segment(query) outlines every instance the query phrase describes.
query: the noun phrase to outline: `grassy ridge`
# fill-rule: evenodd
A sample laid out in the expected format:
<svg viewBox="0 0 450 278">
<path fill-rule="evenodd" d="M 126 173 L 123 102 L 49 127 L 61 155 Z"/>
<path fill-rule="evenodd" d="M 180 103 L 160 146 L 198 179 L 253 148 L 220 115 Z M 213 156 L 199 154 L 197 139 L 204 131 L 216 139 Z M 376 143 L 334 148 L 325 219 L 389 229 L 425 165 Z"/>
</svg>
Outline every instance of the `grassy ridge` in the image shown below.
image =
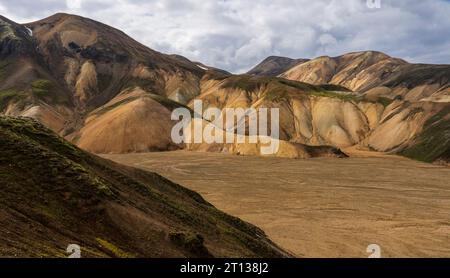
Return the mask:
<svg viewBox="0 0 450 278">
<path fill-rule="evenodd" d="M 341 86 L 328 84 L 320 85 L 312 85 L 307 83 L 289 80 L 276 77 L 266 77 L 247 75 L 238 75 L 225 78 L 221 87 L 225 89 L 229 88 L 242 90 L 248 93 L 257 91 L 262 88 L 266 89 L 266 99 L 270 101 L 278 102 L 289 99 L 291 97 L 296 97 L 306 95 L 320 97 L 336 98 L 345 101 L 360 101 L 362 98 L 353 94 L 349 89 Z"/>
</svg>

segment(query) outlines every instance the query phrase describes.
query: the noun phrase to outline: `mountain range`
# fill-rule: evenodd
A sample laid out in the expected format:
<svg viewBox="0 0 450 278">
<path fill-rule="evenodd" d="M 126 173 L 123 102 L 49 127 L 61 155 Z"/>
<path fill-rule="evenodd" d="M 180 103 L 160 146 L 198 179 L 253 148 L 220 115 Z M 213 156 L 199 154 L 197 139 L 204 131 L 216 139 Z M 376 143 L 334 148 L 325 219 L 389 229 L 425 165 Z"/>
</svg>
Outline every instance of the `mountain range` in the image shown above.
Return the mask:
<svg viewBox="0 0 450 278">
<path fill-rule="evenodd" d="M 149 49 L 118 30 L 87 18 L 65 14 L 57 14 L 39 21 L 21 25 L 2 17 L 1 24 L 0 107 L 5 115 L 33 117 L 82 148 L 97 153 L 114 153 L 173 150 L 187 147 L 173 144 L 170 137 L 170 131 L 174 123 L 170 119 L 171 110 L 176 107 L 192 106 L 192 99 L 201 99 L 217 107 L 277 107 L 281 109 L 281 137 L 290 147 L 284 156 L 309 157 L 303 146 L 328 146 L 343 148 L 356 145 L 382 152 L 403 153 L 419 159 L 431 161 L 448 159 L 449 138 L 443 127 L 448 127 L 448 114 L 450 66 L 413 64 L 375 51 L 351 53 L 336 57 L 320 57 L 312 60 L 270 57 L 244 75 L 234 75 L 193 62 L 179 55 L 168 55 Z M 222 145 L 222 150 L 246 154 L 235 149 L 245 149 L 249 146 L 234 146 L 233 151 Z M 430 155 L 429 148 L 435 146 L 439 148 Z M 440 136 L 439 146 L 433 142 Z M 193 149 L 202 149 L 201 145 Z"/>
<path fill-rule="evenodd" d="M 448 161 L 449 138 L 448 133 L 448 104 L 450 100 L 450 66 L 415 64 L 374 51 L 351 53 L 336 57 L 320 57 L 313 59 L 293 59 L 282 57 L 269 57 L 246 74 L 236 75 L 195 62 L 178 55 L 168 55 L 149 49 L 118 30 L 87 18 L 66 14 L 56 14 L 45 19 L 26 24 L 18 24 L 1 16 L 0 67 L 0 109 L 4 115 L 33 117 L 83 149 L 97 153 L 118 153 L 173 150 L 182 148 L 223 151 L 242 154 L 257 154 L 248 145 L 228 146 L 187 146 L 174 144 L 169 136 L 174 123 L 169 117 L 173 108 L 191 106 L 193 99 L 200 99 L 219 108 L 234 107 L 279 107 L 281 112 L 281 138 L 287 147 L 278 156 L 297 157 L 311 157 L 311 149 L 317 155 L 323 155 L 316 147 L 346 148 L 354 145 L 377 151 L 403 154 L 425 161 Z M 330 149 L 322 153 L 327 156 L 331 153 Z"/>
</svg>

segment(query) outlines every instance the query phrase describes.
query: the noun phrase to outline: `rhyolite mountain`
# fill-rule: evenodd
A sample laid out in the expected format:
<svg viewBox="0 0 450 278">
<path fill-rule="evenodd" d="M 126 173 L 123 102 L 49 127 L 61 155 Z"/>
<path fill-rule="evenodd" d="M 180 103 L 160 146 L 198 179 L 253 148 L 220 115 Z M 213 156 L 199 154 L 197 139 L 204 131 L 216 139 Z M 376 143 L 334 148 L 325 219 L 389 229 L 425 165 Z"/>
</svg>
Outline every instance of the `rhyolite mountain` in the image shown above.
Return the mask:
<svg viewBox="0 0 450 278">
<path fill-rule="evenodd" d="M 340 95 L 323 93 L 319 102 L 318 99 L 298 102 L 300 94 L 292 95 L 284 101 L 285 111 L 283 129 L 289 140 L 313 145 L 327 144 L 344 148 L 355 145 L 377 151 L 397 153 L 425 161 L 449 161 L 450 143 L 449 121 L 450 117 L 450 65 L 412 64 L 376 51 L 353 52 L 336 57 L 324 56 L 309 60 L 300 60 L 294 65 L 288 64 L 280 74 L 281 66 L 272 74 L 262 71 L 258 75 L 258 69 L 275 65 L 274 61 L 296 61 L 285 57 L 269 57 L 249 73 L 255 77 L 241 77 L 240 80 L 249 80 L 253 83 L 267 77 L 287 79 L 291 81 L 311 84 L 319 87 L 325 84 Z M 336 97 L 334 103 L 323 96 Z"/>
<path fill-rule="evenodd" d="M 163 135 L 158 139 L 153 139 L 148 136 L 140 141 L 123 142 L 118 151 L 166 150 L 173 147 L 169 137 L 164 135 L 172 123 L 169 118 L 162 117 L 158 114 L 170 113 L 169 108 L 187 102 L 198 94 L 199 81 L 204 70 L 192 62 L 156 52 L 142 45 L 116 29 L 86 18 L 65 14 L 57 14 L 48 18 L 28 24 L 20 25 L 2 18 L 0 96 L 3 112 L 8 115 L 30 116 L 39 120 L 60 134 L 76 140 L 89 149 L 91 136 L 86 134 L 84 127 L 89 131 L 88 120 L 91 126 L 110 118 L 109 126 L 102 127 L 97 141 L 108 138 L 111 134 L 111 129 L 125 129 L 125 122 L 133 121 L 134 125 L 127 125 L 131 133 L 138 130 Z M 106 112 L 108 105 L 118 103 L 125 109 L 118 119 Z M 133 94 L 134 89 L 145 91 L 145 96 Z M 113 146 L 108 151 L 118 150 Z"/>
<path fill-rule="evenodd" d="M 79 149 L 36 121 L 28 118 L 16 118 L 0 116 L 0 257 L 69 257 L 66 248 L 71 244 L 79 244 L 82 257 L 261 257 L 286 257 L 290 256 L 270 241 L 260 229 L 218 210 L 197 194 L 156 174 L 114 163 Z"/>
<path fill-rule="evenodd" d="M 394 97 L 376 96 L 366 96 L 337 85 L 316 85 L 274 77 L 263 77 L 247 75 L 239 76 L 217 76 L 209 78 L 207 82 L 202 83 L 202 94 L 197 97 L 206 103 L 205 108 L 212 107 L 226 108 L 241 107 L 260 107 L 279 108 L 280 114 L 280 139 L 291 144 L 297 144 L 309 146 L 334 146 L 342 149 L 354 146 L 365 149 L 386 152 L 401 153 L 413 158 L 425 161 L 449 161 L 450 136 L 449 127 L 450 120 L 449 103 L 428 101 L 416 102 L 405 101 Z M 285 157 L 312 157 L 307 154 L 299 154 L 298 149 L 293 150 L 290 146 L 286 146 L 289 150 L 281 149 Z M 243 152 L 236 148 L 239 153 L 258 154 L 251 150 Z M 328 151 L 320 155 L 325 157 Z M 411 149 L 415 151 L 405 151 Z"/>
<path fill-rule="evenodd" d="M 292 157 L 341 156 L 336 148 L 358 147 L 382 152 L 399 153 L 425 161 L 449 161 L 450 138 L 448 130 L 448 118 L 450 66 L 414 64 L 374 51 L 351 53 L 336 57 L 320 57 L 312 60 L 269 57 L 248 74 L 235 75 L 194 62 L 178 55 L 168 55 L 149 49 L 118 30 L 87 18 L 65 14 L 58 14 L 30 24 L 18 24 L 1 17 L 0 110 L 5 115 L 33 117 L 85 150 L 97 153 L 117 153 L 172 150 L 183 148 L 244 154 L 258 154 L 250 145 L 185 146 L 174 144 L 169 134 L 175 122 L 170 119 L 171 109 L 182 106 L 192 107 L 193 99 L 203 99 L 207 105 L 221 108 L 280 107 L 281 123 L 280 131 L 283 147 L 278 156 Z"/>
<path fill-rule="evenodd" d="M 371 95 L 393 97 L 397 96 L 412 101 L 428 100 L 438 102 L 450 102 L 450 65 L 411 64 L 401 59 L 392 57 L 383 53 L 375 51 L 363 51 L 350 53 L 335 57 L 324 56 L 309 60 L 303 59 L 296 60 L 284 57 L 269 57 L 248 73 L 250 74 L 264 76 L 277 76 L 291 80 L 299 81 L 317 85 L 326 84 L 340 85 L 353 91 Z M 278 70 L 272 72 L 263 70 L 264 68 L 271 69 L 271 65 Z"/>
</svg>

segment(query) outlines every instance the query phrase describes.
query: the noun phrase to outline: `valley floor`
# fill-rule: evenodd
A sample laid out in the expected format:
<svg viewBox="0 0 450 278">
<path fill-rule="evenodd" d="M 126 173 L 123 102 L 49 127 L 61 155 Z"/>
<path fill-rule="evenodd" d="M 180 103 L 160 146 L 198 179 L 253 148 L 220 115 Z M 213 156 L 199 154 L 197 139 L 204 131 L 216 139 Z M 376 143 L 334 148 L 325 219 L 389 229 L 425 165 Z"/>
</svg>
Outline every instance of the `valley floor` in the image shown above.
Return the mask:
<svg viewBox="0 0 450 278">
<path fill-rule="evenodd" d="M 379 244 L 383 257 L 450 257 L 450 168 L 431 165 L 393 156 L 369 157 L 356 157 L 345 159 L 326 158 L 305 160 L 253 157 L 244 157 L 221 154 L 178 151 L 174 152 L 116 155 L 105 155 L 104 157 L 126 164 L 154 171 L 201 194 L 216 207 L 260 227 L 280 246 L 300 257 L 367 257 L 366 249 L 369 244 Z"/>
</svg>

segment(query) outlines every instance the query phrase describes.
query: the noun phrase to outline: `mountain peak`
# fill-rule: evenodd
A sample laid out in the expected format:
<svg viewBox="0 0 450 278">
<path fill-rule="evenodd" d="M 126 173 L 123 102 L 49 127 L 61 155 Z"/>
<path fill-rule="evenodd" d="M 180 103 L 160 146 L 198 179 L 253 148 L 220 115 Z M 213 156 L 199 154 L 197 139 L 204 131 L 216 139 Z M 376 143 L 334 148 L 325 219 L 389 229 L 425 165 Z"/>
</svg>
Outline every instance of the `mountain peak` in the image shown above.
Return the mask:
<svg viewBox="0 0 450 278">
<path fill-rule="evenodd" d="M 284 72 L 292 67 L 305 62 L 309 60 L 305 59 L 294 59 L 286 57 L 278 56 L 270 56 L 265 59 L 259 64 L 249 71 L 248 74 L 254 75 L 269 76 L 276 76 Z"/>
<path fill-rule="evenodd" d="M 80 16 L 80 15 L 71 14 L 67 13 L 59 12 L 42 19 L 32 22 L 26 24 L 33 24 L 37 22 L 52 22 L 64 20 L 70 18 L 70 19 L 81 20 L 87 20 L 94 21 L 94 20 Z"/>
<path fill-rule="evenodd" d="M 0 16 L 0 57 L 3 59 L 10 55 L 15 54 L 31 55 L 29 54 L 34 51 L 32 43 L 31 35 L 31 31 L 24 26 L 17 23 L 3 16 Z"/>
<path fill-rule="evenodd" d="M 382 52 L 378 51 L 371 50 L 367 50 L 365 51 L 360 51 L 350 52 L 339 56 L 334 58 L 344 58 L 348 57 L 352 58 L 361 57 L 364 59 L 375 59 L 380 60 L 392 58 L 392 57 Z"/>
</svg>

